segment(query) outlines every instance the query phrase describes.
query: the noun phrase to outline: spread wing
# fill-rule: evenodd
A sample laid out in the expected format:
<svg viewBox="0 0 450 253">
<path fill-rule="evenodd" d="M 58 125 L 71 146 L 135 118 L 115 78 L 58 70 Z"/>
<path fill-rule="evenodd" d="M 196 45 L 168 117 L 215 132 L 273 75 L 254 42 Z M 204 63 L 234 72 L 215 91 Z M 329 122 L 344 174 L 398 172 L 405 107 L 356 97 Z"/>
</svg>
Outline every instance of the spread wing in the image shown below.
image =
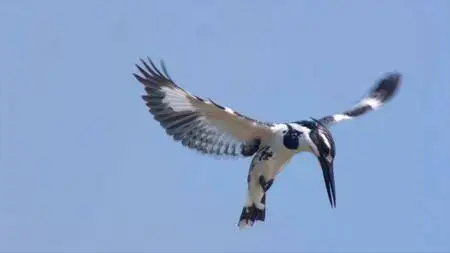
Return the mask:
<svg viewBox="0 0 450 253">
<path fill-rule="evenodd" d="M 165 130 L 168 135 L 173 137 L 174 140 L 180 142 L 186 147 L 197 150 L 205 154 L 224 156 L 252 156 L 257 150 L 262 140 L 263 140 L 271 135 L 270 124 L 257 121 L 241 114 L 227 107 L 222 106 L 209 99 L 204 99 L 191 94 L 177 85 L 169 76 L 163 62 L 161 62 L 163 73 L 158 69 L 149 58 L 147 62 L 141 59 L 141 67 L 137 64 L 136 66 L 141 74 L 134 74 L 135 78 L 145 86 L 145 90 L 147 94 L 142 96 L 150 112 Z"/>
<path fill-rule="evenodd" d="M 344 112 L 324 117 L 318 120 L 323 124 L 327 126 L 330 126 L 342 121 L 356 118 L 365 114 L 371 111 L 376 110 L 383 106 L 387 102 L 395 95 L 400 85 L 401 75 L 400 73 L 394 73 L 389 73 L 384 77 L 379 80 L 375 86 L 370 90 L 369 94 L 362 99 L 352 108 Z"/>
</svg>

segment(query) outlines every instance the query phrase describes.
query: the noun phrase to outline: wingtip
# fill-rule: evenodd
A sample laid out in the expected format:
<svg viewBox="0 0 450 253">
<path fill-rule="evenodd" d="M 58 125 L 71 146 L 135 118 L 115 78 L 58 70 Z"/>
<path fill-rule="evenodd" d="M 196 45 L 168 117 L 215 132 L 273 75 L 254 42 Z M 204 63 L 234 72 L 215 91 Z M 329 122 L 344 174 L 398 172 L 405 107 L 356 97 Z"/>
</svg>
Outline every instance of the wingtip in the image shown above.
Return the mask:
<svg viewBox="0 0 450 253">
<path fill-rule="evenodd" d="M 393 83 L 400 84 L 400 82 L 402 78 L 402 74 L 400 72 L 394 71 L 395 72 L 391 72 L 387 73 L 385 79 L 389 80 Z"/>
<path fill-rule="evenodd" d="M 379 80 L 377 85 L 375 86 L 371 92 L 373 95 L 377 95 L 381 94 L 382 95 L 380 99 L 383 103 L 391 99 L 397 93 L 401 83 L 402 75 L 400 72 L 396 71 L 392 71 L 387 73 Z"/>
</svg>

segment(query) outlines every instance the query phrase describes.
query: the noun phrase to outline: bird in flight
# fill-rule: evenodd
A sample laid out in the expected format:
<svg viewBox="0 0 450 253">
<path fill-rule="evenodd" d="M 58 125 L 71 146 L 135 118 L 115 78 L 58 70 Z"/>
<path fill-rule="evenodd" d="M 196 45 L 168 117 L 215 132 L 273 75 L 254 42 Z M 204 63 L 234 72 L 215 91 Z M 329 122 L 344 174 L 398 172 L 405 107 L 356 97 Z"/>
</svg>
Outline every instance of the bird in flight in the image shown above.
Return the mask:
<svg viewBox="0 0 450 253">
<path fill-rule="evenodd" d="M 169 75 L 163 61 L 161 61 L 161 69 L 157 68 L 150 58 L 146 61 L 141 58 L 141 64 L 136 64 L 139 73 L 132 74 L 138 81 L 143 84 L 146 92 L 142 97 L 151 114 L 174 140 L 191 149 L 197 150 L 205 155 L 252 158 L 247 179 L 248 188 L 247 195 L 238 223 L 239 228 L 253 226 L 257 221 L 264 222 L 266 214 L 266 194 L 274 182 L 276 176 L 291 159 L 295 155 L 301 152 L 310 152 L 317 158 L 321 167 L 329 201 L 332 208 L 336 206 L 336 197 L 333 162 L 336 154 L 335 142 L 329 128 L 336 123 L 356 118 L 369 112 L 378 109 L 394 96 L 400 85 L 401 74 L 397 72 L 388 73 L 378 80 L 366 96 L 351 108 L 342 112 L 322 117 L 284 123 L 277 123 L 263 122 L 244 115 L 228 107 L 222 106 L 210 99 L 205 99 L 190 93 L 176 84 Z"/>
</svg>

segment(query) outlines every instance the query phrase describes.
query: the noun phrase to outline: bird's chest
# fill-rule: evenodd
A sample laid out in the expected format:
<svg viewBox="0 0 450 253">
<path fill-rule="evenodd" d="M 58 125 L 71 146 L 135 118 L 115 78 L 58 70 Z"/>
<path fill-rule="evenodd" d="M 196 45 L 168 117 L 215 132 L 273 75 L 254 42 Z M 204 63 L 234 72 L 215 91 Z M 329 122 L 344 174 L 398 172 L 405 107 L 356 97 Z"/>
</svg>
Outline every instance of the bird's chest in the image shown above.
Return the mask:
<svg viewBox="0 0 450 253">
<path fill-rule="evenodd" d="M 272 177 L 273 175 L 278 173 L 282 168 L 292 157 L 294 153 L 284 148 L 279 149 L 278 147 L 272 146 L 263 146 L 255 155 L 252 160 L 250 171 L 252 171 L 255 167 L 258 170 L 262 171 L 264 176 Z"/>
</svg>

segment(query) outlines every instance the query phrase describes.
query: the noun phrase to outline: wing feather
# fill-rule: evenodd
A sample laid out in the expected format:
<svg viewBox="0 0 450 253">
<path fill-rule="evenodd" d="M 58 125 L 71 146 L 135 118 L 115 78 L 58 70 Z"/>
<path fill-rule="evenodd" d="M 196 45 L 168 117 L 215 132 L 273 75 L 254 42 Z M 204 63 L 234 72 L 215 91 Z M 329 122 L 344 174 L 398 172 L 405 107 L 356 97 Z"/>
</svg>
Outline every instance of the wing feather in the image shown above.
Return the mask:
<svg viewBox="0 0 450 253">
<path fill-rule="evenodd" d="M 271 136 L 272 132 L 270 128 L 271 124 L 258 121 L 249 117 L 243 115 L 227 107 L 225 107 L 209 99 L 205 99 L 191 94 L 177 85 L 169 76 L 165 64 L 161 61 L 162 73 L 148 57 L 147 62 L 141 59 L 141 65 L 135 65 L 140 73 L 133 74 L 138 81 L 143 84 L 146 92 L 142 97 L 150 112 L 165 130 L 168 135 L 172 137 L 175 141 L 180 142 L 186 147 L 197 150 L 205 154 L 221 156 L 252 156 L 257 150 L 262 140 Z"/>
<path fill-rule="evenodd" d="M 326 116 L 318 120 L 322 123 L 327 126 L 330 126 L 342 121 L 347 120 L 353 119 L 357 117 L 361 116 L 371 111 L 377 110 L 394 97 L 400 85 L 401 78 L 401 74 L 396 72 L 392 72 L 394 73 L 389 73 L 384 77 L 379 80 L 375 86 L 369 92 L 366 96 L 362 99 L 352 108 L 348 110 L 341 113 Z"/>
</svg>

